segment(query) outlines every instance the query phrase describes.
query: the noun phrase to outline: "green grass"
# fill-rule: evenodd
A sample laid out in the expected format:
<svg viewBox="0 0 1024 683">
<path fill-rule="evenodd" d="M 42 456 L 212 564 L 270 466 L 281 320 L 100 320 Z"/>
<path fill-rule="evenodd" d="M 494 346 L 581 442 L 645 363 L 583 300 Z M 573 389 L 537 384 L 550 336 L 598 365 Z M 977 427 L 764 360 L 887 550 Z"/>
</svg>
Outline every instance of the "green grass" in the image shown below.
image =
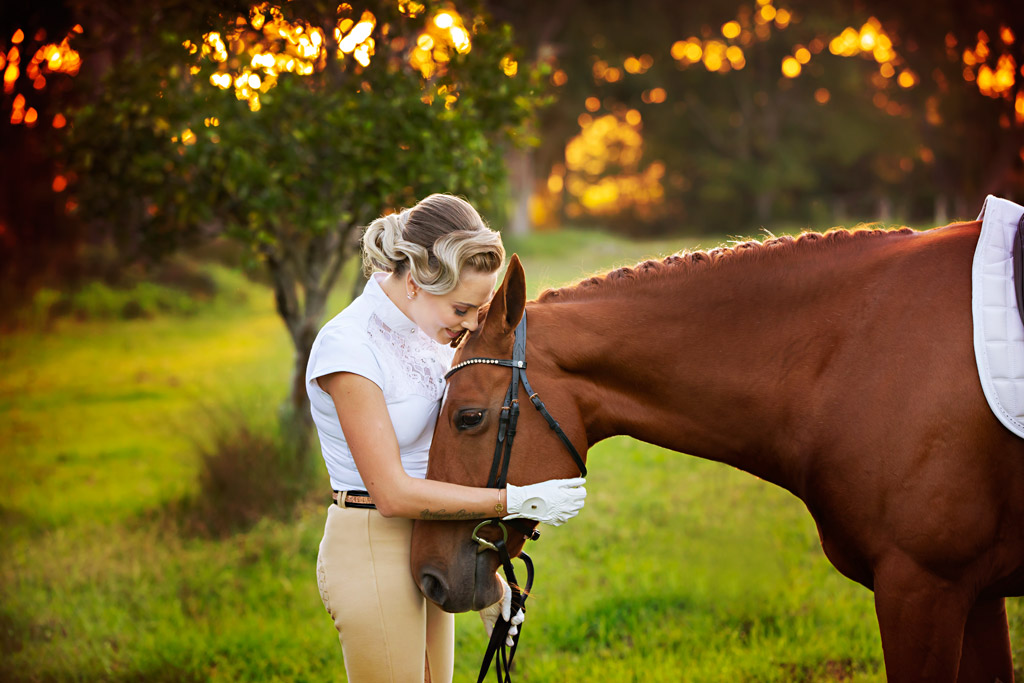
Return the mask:
<svg viewBox="0 0 1024 683">
<path fill-rule="evenodd" d="M 62 322 L 47 332 L 24 331 L 0 338 L 0 545 L 0 681 L 343 681 L 345 672 L 335 633 L 320 603 L 313 569 L 324 518 L 326 478 L 289 520 L 267 519 L 222 541 L 181 533 L 166 511 L 197 489 L 200 444 L 226 406 L 247 412 L 255 423 L 272 423 L 291 371 L 292 351 L 268 290 L 227 271 L 215 270 L 223 294 L 193 315 L 128 321 Z M 588 507 L 567 527 L 548 530 L 529 550 L 537 566 L 537 578 L 517 662 L 516 681 L 883 681 L 871 593 L 840 576 L 822 556 L 813 523 L 798 499 L 743 472 L 618 437 L 591 450 Z M 595 271 L 694 246 L 694 241 L 628 242 L 581 231 L 510 241 L 509 250 L 523 255 L 532 293 Z M 457 616 L 457 681 L 474 680 L 485 641 L 478 617 Z M 1018 670 L 1024 663 L 1024 610 L 1017 600 L 1010 603 Z M 332 299 L 332 312 L 344 305 L 351 273 Z"/>
</svg>

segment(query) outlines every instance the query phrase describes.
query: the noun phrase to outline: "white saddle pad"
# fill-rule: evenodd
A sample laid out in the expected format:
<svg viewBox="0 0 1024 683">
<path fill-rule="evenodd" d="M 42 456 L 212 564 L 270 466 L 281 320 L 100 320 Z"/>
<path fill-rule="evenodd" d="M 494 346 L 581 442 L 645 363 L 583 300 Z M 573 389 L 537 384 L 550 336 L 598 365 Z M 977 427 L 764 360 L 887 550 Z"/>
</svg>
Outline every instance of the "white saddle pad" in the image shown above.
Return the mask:
<svg viewBox="0 0 1024 683">
<path fill-rule="evenodd" d="M 1012 244 L 1024 208 L 1012 202 L 989 195 L 986 199 L 979 217 L 982 227 L 972 266 L 972 306 L 975 354 L 981 383 L 990 407 L 1001 422 L 1016 435 L 1024 438 L 1024 327 L 1019 316 L 1013 280 Z"/>
</svg>

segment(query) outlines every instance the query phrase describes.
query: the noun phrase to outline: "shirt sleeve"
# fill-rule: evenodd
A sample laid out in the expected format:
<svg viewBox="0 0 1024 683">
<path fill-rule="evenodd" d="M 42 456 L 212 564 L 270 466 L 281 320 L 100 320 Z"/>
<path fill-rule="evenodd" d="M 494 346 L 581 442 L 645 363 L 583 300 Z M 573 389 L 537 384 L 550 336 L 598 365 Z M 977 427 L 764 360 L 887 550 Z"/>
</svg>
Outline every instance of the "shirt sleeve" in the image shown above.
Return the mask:
<svg viewBox="0 0 1024 683">
<path fill-rule="evenodd" d="M 385 391 L 385 375 L 375 349 L 366 337 L 351 329 L 337 329 L 326 333 L 315 343 L 307 366 L 306 381 L 312 387 L 320 388 L 316 378 L 336 372 L 349 372 L 365 377 Z"/>
</svg>

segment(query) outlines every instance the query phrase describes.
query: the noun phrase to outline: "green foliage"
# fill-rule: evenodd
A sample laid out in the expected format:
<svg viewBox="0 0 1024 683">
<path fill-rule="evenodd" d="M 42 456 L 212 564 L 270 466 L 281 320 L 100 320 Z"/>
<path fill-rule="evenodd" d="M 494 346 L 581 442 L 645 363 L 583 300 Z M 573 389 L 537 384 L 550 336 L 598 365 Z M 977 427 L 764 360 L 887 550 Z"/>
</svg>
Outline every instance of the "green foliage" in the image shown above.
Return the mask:
<svg viewBox="0 0 1024 683">
<path fill-rule="evenodd" d="M 599 0 L 568 9 L 540 4 L 516 13 L 517 32 L 539 52 L 557 44 L 557 66 L 567 74 L 555 105 L 543 114 L 545 137 L 538 155 L 540 177 L 566 162 L 566 144 L 580 132 L 581 115 L 623 117 L 631 108 L 641 115 L 644 169 L 663 162 L 664 201 L 658 206 L 582 218 L 628 234 L 714 234 L 731 225 L 749 230 L 778 221 L 819 223 L 842 214 L 858 216 L 888 205 L 898 221 L 931 222 L 936 215 L 969 220 L 987 192 L 1018 198 L 1024 190 L 1019 153 L 1024 142 L 1024 130 L 1010 110 L 1022 79 L 1000 98 L 980 95 L 975 78 L 965 79 L 964 52 L 986 36 L 991 67 L 1002 54 L 1024 62 L 1024 5 L 990 0 L 969 3 L 925 0 L 849 2 L 810 0 L 711 0 L 699 3 L 666 3 L 659 0 L 638 0 L 628 3 Z M 885 78 L 871 53 L 845 58 L 830 53 L 828 41 L 849 26 L 858 31 L 872 16 L 881 23 L 900 58 L 895 73 L 909 67 L 917 77 L 912 88 L 901 87 L 892 73 Z M 709 72 L 700 62 L 686 66 L 671 56 L 672 44 L 692 38 L 724 44 L 722 25 L 735 19 L 749 30 L 760 22 L 760 37 L 731 40 L 733 48 L 742 48 L 744 64 L 725 73 Z M 797 78 L 784 78 L 780 66 L 800 48 L 810 49 L 812 55 Z M 755 21 L 752 15 L 765 5 L 791 12 L 785 26 Z M 616 174 L 614 152 L 598 175 L 586 179 L 595 184 Z M 562 206 L 575 208 L 581 193 L 566 181 Z M 622 69 L 627 61 L 646 56 L 650 67 L 634 74 Z M 1006 28 L 1018 37 L 1009 46 L 997 37 Z M 615 79 L 600 77 L 604 66 L 618 69 Z M 652 100 L 651 92 L 664 88 L 665 101 Z M 564 220 L 575 220 L 575 212 L 565 212 Z"/>
<path fill-rule="evenodd" d="M 508 27 L 491 24 L 473 3 L 458 7 L 474 30 L 470 53 L 454 57 L 442 75 L 427 79 L 407 62 L 411 46 L 436 9 L 434 2 L 414 20 L 398 11 L 396 2 L 376 0 L 360 4 L 355 14 L 369 8 L 377 18 L 375 54 L 367 67 L 358 66 L 349 55 L 338 60 L 333 31 L 337 3 L 293 2 L 281 6 L 287 18 L 308 20 L 326 29 L 326 64 L 311 75 L 279 74 L 276 86 L 261 95 L 261 109 L 255 113 L 229 89 L 223 92 L 208 81 L 219 65 L 198 55 L 191 58 L 182 42 L 202 43 L 202 34 L 194 31 L 200 17 L 222 31 L 236 19 L 236 4 L 196 5 L 187 10 L 196 14 L 154 36 L 140 57 L 119 61 L 104 78 L 101 89 L 74 116 L 72 163 L 79 172 L 80 213 L 103 222 L 156 254 L 217 229 L 255 248 L 280 249 L 283 242 L 336 230 L 345 235 L 390 207 L 407 205 L 431 191 L 462 193 L 486 212 L 501 209 L 503 200 L 503 145 L 520 136 L 541 101 L 539 74 L 524 63 L 515 77 L 506 76 L 498 65 L 503 56 L 518 54 Z M 250 55 L 244 52 L 228 63 L 246 65 Z M 441 92 L 459 91 L 458 100 L 447 103 Z M 194 142 L 181 136 L 186 129 L 194 132 Z"/>
<path fill-rule="evenodd" d="M 131 267 L 120 264 L 116 253 L 81 258 L 84 277 L 69 279 L 62 289 L 42 288 L 36 292 L 29 303 L 16 316 L 16 321 L 35 330 L 67 316 L 79 320 L 151 318 L 161 314 L 194 315 L 202 305 L 221 295 L 232 300 L 231 291 L 218 292 L 217 276 L 200 270 L 196 262 L 185 258 L 174 258 L 163 261 L 160 265 L 145 267 L 138 263 Z"/>
<path fill-rule="evenodd" d="M 250 66 L 269 49 L 255 12 L 228 0 L 219 3 L 167 4 L 165 16 L 148 6 L 126 22 L 136 30 L 153 21 L 146 16 L 169 17 L 141 51 L 116 62 L 99 84 L 82 83 L 93 90 L 74 114 L 68 163 L 78 179 L 79 213 L 127 249 L 156 258 L 184 245 L 223 235 L 245 246 L 251 258 L 264 266 L 273 280 L 276 304 L 296 350 L 293 378 L 301 377 L 330 289 L 356 247 L 358 230 L 387 209 L 410 205 L 431 191 L 463 194 L 487 214 L 504 206 L 503 150 L 522 136 L 536 108 L 542 104 L 540 71 L 523 64 L 513 77 L 502 71 L 501 60 L 518 54 L 509 29 L 490 22 L 476 2 L 460 3 L 457 8 L 471 36 L 472 50 L 448 55 L 444 66 L 428 77 L 409 62 L 421 32 L 448 3 L 429 2 L 416 18 L 403 14 L 393 0 L 368 0 L 357 6 L 308 0 L 281 4 L 281 18 L 311 35 L 314 26 L 322 30 L 322 52 L 306 76 L 276 66 L 273 75 L 266 71 L 257 112 L 254 99 L 241 101 L 242 89 L 214 87 L 212 76 L 248 79 Z M 342 19 L 359 20 L 365 10 L 375 16 L 373 59 L 364 66 L 342 52 L 334 28 Z M 211 28 L 225 36 L 231 50 L 210 55 L 196 47 Z M 308 415 L 307 400 L 300 380 L 291 382 L 291 413 Z"/>
<path fill-rule="evenodd" d="M 50 311 L 64 313 L 80 319 L 96 319 L 152 317 L 162 312 L 171 312 L 181 314 L 194 314 L 199 304 L 188 294 L 152 283 L 140 283 L 128 290 L 119 290 L 100 282 L 90 282 L 80 289 L 71 293 L 65 300 L 56 302 Z"/>
</svg>

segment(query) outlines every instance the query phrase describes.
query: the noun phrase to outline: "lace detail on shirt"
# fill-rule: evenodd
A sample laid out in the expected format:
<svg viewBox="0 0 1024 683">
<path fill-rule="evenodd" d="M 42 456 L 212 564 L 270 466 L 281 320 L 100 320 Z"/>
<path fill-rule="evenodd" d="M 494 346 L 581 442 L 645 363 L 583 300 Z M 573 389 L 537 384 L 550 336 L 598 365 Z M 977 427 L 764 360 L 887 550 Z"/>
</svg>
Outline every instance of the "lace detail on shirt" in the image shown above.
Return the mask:
<svg viewBox="0 0 1024 683">
<path fill-rule="evenodd" d="M 445 358 L 447 348 L 435 342 L 418 330 L 411 334 L 404 334 L 393 329 L 386 324 L 375 314 L 371 314 L 368 323 L 368 333 L 372 342 L 389 356 L 389 360 L 386 364 L 392 389 L 388 393 L 395 396 L 400 396 L 411 393 L 433 400 L 438 400 L 442 397 L 445 386 L 444 376 L 452 357 Z"/>
</svg>

